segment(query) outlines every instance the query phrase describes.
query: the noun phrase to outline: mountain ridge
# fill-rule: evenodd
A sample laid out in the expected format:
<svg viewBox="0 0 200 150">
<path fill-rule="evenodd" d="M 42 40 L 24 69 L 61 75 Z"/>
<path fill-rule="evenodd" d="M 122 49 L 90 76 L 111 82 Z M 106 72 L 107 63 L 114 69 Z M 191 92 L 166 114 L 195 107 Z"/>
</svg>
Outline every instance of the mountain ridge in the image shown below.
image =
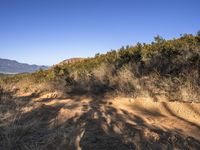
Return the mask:
<svg viewBox="0 0 200 150">
<path fill-rule="evenodd" d="M 9 74 L 25 73 L 29 73 L 34 72 L 41 69 L 46 69 L 49 67 L 42 65 L 38 65 L 32 64 L 32 65 L 25 63 L 21 63 L 15 60 L 6 59 L 4 58 L 0 58 L 0 73 Z"/>
</svg>

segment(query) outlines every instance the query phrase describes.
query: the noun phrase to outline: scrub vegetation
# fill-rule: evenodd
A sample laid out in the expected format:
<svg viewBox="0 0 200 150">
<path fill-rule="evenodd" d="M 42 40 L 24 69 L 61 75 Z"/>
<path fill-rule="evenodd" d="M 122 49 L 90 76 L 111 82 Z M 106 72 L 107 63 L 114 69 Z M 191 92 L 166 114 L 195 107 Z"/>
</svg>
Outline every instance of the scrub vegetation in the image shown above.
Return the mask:
<svg viewBox="0 0 200 150">
<path fill-rule="evenodd" d="M 175 149 L 200 149 L 200 59 L 200 31 L 196 35 L 184 34 L 179 38 L 170 40 L 166 40 L 157 35 L 151 44 L 138 43 L 134 46 L 126 46 L 116 50 L 112 50 L 105 54 L 96 54 L 95 57 L 78 60 L 71 63 L 61 63 L 52 67 L 47 70 L 42 70 L 28 74 L 6 75 L 1 75 L 0 80 L 0 150 L 52 150 L 56 149 L 79 150 L 107 150 L 111 149 L 118 150 Z"/>
<path fill-rule="evenodd" d="M 20 74 L 1 78 L 0 82 L 4 85 L 12 85 L 25 82 L 27 81 L 33 84 L 42 84 L 44 83 L 60 85 L 61 82 L 65 86 L 61 88 L 69 92 L 76 92 L 76 91 L 100 93 L 103 91 L 118 94 L 122 94 L 135 96 L 143 94 L 144 95 L 149 95 L 153 96 L 155 100 L 160 95 L 167 96 L 169 100 L 175 100 L 195 102 L 199 101 L 200 67 L 200 34 L 198 31 L 197 35 L 185 34 L 179 38 L 170 40 L 166 40 L 159 36 L 156 36 L 154 41 L 150 44 L 138 43 L 134 46 L 127 46 L 123 47 L 118 50 L 112 50 L 106 54 L 98 54 L 93 58 L 89 58 L 72 63 L 68 63 L 54 66 L 47 70 L 41 70 L 31 74 Z M 26 84 L 20 84 L 21 86 Z"/>
</svg>

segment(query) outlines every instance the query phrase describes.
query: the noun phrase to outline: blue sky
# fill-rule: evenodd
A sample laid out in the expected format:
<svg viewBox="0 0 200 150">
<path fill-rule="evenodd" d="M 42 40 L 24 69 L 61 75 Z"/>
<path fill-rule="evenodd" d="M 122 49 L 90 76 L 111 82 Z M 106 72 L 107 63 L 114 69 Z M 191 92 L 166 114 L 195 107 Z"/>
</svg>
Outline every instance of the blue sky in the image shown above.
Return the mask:
<svg viewBox="0 0 200 150">
<path fill-rule="evenodd" d="M 65 59 L 73 57 L 88 57 L 93 56 L 98 52 L 103 53 L 112 49 L 117 49 L 124 45 L 133 45 L 138 42 L 151 42 L 154 36 L 158 35 L 158 34 L 167 39 L 177 37 L 182 33 L 190 33 L 195 34 L 200 28 L 200 0 L 0 0 L 0 58 L 6 58 L 28 63 L 33 64 L 51 65 L 59 62 Z"/>
</svg>

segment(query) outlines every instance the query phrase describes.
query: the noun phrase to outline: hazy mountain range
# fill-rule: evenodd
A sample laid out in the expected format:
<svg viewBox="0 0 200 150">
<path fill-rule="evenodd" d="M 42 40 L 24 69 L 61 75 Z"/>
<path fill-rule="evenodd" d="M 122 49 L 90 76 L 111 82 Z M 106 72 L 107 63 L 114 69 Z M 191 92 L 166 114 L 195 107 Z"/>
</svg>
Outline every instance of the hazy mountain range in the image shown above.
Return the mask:
<svg viewBox="0 0 200 150">
<path fill-rule="evenodd" d="M 45 66 L 31 65 L 25 63 L 21 63 L 14 60 L 4 59 L 0 58 L 0 73 L 9 74 L 24 73 L 29 73 L 34 72 L 41 69 L 46 69 L 49 67 Z"/>
</svg>

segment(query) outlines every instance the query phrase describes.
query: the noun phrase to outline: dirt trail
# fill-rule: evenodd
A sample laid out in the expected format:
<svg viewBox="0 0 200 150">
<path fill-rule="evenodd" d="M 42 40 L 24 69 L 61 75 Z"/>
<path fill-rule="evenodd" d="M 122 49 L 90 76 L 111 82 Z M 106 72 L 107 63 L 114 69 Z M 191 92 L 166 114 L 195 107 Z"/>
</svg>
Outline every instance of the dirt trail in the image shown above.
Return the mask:
<svg viewBox="0 0 200 150">
<path fill-rule="evenodd" d="M 175 102 L 154 102 L 143 99 L 138 99 L 120 98 L 120 97 L 113 99 L 97 96 L 93 96 L 89 98 L 79 97 L 59 100 L 43 101 L 43 104 L 50 106 L 55 106 L 55 104 L 62 104 L 62 107 L 59 111 L 57 116 L 58 124 L 63 132 L 66 141 L 61 140 L 57 142 L 56 146 L 60 145 L 60 149 L 94 150 L 108 150 L 113 149 L 118 150 L 147 149 L 200 149 L 200 104 L 183 103 Z M 51 149 L 55 149 L 54 144 L 50 144 L 48 148 Z"/>
<path fill-rule="evenodd" d="M 116 98 L 114 102 L 113 103 L 114 107 L 118 109 L 119 110 L 124 111 L 124 110 L 128 112 L 141 117 L 147 124 L 161 129 L 165 131 L 170 130 L 176 129 L 176 132 L 180 134 L 192 136 L 200 140 L 200 104 L 187 103 L 173 102 L 155 102 L 142 99 L 138 99 L 132 100 L 125 98 Z"/>
<path fill-rule="evenodd" d="M 145 150 L 156 149 L 161 150 L 178 149 L 182 150 L 187 149 L 200 149 L 200 104 L 173 102 L 154 102 L 150 100 L 141 98 L 134 99 L 119 97 L 115 98 L 111 98 L 104 96 L 96 96 L 92 95 L 80 96 L 73 96 L 73 95 L 63 98 L 51 98 L 51 95 L 35 96 L 26 96 L 24 95 L 15 99 L 15 101 L 31 103 L 27 105 L 22 105 L 23 112 L 17 119 L 15 124 L 6 124 L 1 132 L 6 135 L 10 135 L 11 149 L 23 149 L 62 150 L 136 150 Z M 0 143 L 0 150 L 1 148 L 1 141 Z"/>
</svg>

